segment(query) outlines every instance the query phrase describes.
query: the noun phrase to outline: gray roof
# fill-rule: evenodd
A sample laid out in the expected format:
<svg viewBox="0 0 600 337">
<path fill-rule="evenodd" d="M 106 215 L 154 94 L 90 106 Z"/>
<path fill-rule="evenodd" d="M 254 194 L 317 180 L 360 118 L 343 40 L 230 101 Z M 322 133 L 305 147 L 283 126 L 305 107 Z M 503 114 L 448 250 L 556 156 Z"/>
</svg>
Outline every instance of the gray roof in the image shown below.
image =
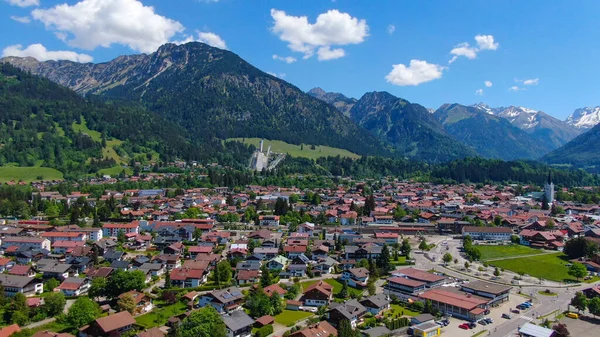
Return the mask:
<svg viewBox="0 0 600 337">
<path fill-rule="evenodd" d="M 553 336 L 554 332 L 555 331 L 544 327 L 535 325 L 530 323 L 525 323 L 520 329 L 519 327 L 519 332 L 530 336 L 539 337 L 549 337 Z"/>
<path fill-rule="evenodd" d="M 57 273 L 64 273 L 68 271 L 72 266 L 70 264 L 56 263 L 58 264 L 50 265 L 45 265 L 38 269 L 38 270 L 42 272 Z"/>
<path fill-rule="evenodd" d="M 220 290 L 216 290 L 209 294 L 212 296 L 217 300 L 222 303 L 227 303 L 238 300 L 243 298 L 244 296 L 239 288 L 235 287 L 231 287 L 224 289 Z"/>
<path fill-rule="evenodd" d="M 13 287 L 22 288 L 33 282 L 37 282 L 42 283 L 32 278 L 25 276 L 20 276 L 4 274 L 0 274 L 0 284 L 5 287 Z"/>
<path fill-rule="evenodd" d="M 500 294 L 507 291 L 510 291 L 511 287 L 509 286 L 493 283 L 481 281 L 477 281 L 466 284 L 461 285 L 463 289 L 470 289 L 481 292 L 485 292 L 490 293 L 495 295 Z"/>
<path fill-rule="evenodd" d="M 352 318 L 360 315 L 366 312 L 366 308 L 355 299 L 354 299 L 341 303 L 332 303 L 329 310 L 336 310 L 341 314 L 348 319 L 352 319 Z"/>
<path fill-rule="evenodd" d="M 258 270 L 261 268 L 261 264 L 260 261 L 252 260 L 248 260 L 250 261 L 245 261 L 239 262 L 236 266 L 236 270 Z"/>
<path fill-rule="evenodd" d="M 367 301 L 372 303 L 378 308 L 388 305 L 390 302 L 385 294 L 375 294 L 377 295 L 370 296 L 362 300 L 361 303 L 362 304 L 366 303 Z"/>
<path fill-rule="evenodd" d="M 232 331 L 237 331 L 243 328 L 253 325 L 255 321 L 243 311 L 239 310 L 235 310 L 231 314 L 227 314 L 222 316 L 224 322 L 227 328 Z"/>
<path fill-rule="evenodd" d="M 389 335 L 391 332 L 387 327 L 383 326 L 378 326 L 362 331 L 362 334 L 371 337 L 378 337 L 386 335 Z"/>
<path fill-rule="evenodd" d="M 436 318 L 430 314 L 425 313 L 420 315 L 419 315 L 412 318 L 413 321 L 417 321 L 421 323 L 425 322 L 432 321 Z"/>
</svg>

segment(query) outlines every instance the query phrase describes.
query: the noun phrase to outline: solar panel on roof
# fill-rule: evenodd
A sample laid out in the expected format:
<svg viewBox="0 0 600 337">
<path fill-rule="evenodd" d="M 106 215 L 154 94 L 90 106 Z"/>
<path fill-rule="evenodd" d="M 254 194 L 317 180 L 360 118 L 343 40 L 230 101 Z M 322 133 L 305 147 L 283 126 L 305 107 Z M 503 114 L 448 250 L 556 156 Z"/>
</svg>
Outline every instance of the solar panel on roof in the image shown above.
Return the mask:
<svg viewBox="0 0 600 337">
<path fill-rule="evenodd" d="M 238 296 L 242 294 L 241 293 L 236 291 L 237 292 L 234 292 L 230 295 L 234 296 Z"/>
<path fill-rule="evenodd" d="M 223 294 L 223 298 L 226 299 L 230 298 L 233 296 L 231 294 L 225 293 L 227 294 Z"/>
</svg>

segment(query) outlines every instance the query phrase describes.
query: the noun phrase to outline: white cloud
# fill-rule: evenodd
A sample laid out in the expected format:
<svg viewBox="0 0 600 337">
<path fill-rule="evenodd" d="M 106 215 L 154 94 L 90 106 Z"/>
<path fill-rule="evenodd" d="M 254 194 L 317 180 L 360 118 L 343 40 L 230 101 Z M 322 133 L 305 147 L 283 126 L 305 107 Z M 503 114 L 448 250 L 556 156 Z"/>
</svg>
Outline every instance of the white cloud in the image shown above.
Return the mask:
<svg viewBox="0 0 600 337">
<path fill-rule="evenodd" d="M 395 25 L 391 24 L 389 26 L 388 24 L 387 31 L 389 35 L 390 33 L 390 35 L 394 33 L 396 29 Z"/>
<path fill-rule="evenodd" d="M 536 79 L 528 79 L 523 81 L 523 84 L 526 85 L 537 85 L 539 82 L 539 78 L 534 78 Z"/>
<path fill-rule="evenodd" d="M 474 37 L 475 41 L 476 39 L 477 47 L 473 46 L 466 42 L 461 43 L 455 46 L 449 53 L 453 56 L 449 62 L 450 64 L 457 60 L 461 55 L 469 59 L 475 59 L 480 51 L 485 50 L 494 50 L 498 49 L 499 45 L 497 42 L 494 42 L 494 37 L 491 35 L 478 35 Z"/>
<path fill-rule="evenodd" d="M 414 86 L 437 79 L 442 78 L 442 72 L 446 68 L 436 64 L 430 64 L 425 61 L 412 59 L 408 67 L 403 64 L 399 64 L 393 65 L 392 71 L 385 77 L 388 82 L 395 85 L 404 86 Z"/>
<path fill-rule="evenodd" d="M 21 16 L 11 16 L 10 18 L 15 21 L 22 23 L 29 23 L 31 21 L 29 17 L 27 16 L 19 17 Z"/>
<path fill-rule="evenodd" d="M 483 94 L 483 89 L 479 88 L 481 89 L 477 89 L 475 92 L 476 95 L 482 96 Z"/>
<path fill-rule="evenodd" d="M 39 0 L 6 0 L 9 4 L 20 7 L 39 6 L 40 3 Z"/>
<path fill-rule="evenodd" d="M 71 34 L 72 38 L 66 41 L 72 46 L 92 50 L 99 46 L 108 47 L 114 44 L 125 45 L 134 50 L 142 52 L 153 52 L 161 45 L 168 42 L 175 34 L 180 33 L 184 30 L 183 25 L 177 21 L 156 14 L 153 7 L 145 6 L 139 0 L 83 0 L 71 6 L 65 3 L 48 9 L 35 9 L 32 13 L 33 18 L 45 24 L 46 28 L 58 32 Z"/>
<path fill-rule="evenodd" d="M 214 33 L 210 32 L 201 32 L 197 31 L 197 36 L 195 37 L 192 35 L 186 36 L 185 39 L 177 41 L 172 41 L 172 43 L 180 45 L 191 42 L 201 42 L 217 48 L 223 49 L 227 49 L 226 42 L 218 35 Z"/>
<path fill-rule="evenodd" d="M 274 20 L 273 26 L 271 29 L 273 33 L 277 34 L 280 40 L 288 42 L 288 46 L 292 51 L 303 53 L 305 59 L 312 57 L 318 48 L 319 60 L 326 60 L 343 57 L 345 53 L 341 48 L 331 49 L 332 46 L 341 46 L 362 43 L 368 35 L 368 31 L 369 27 L 364 19 L 360 20 L 351 16 L 347 13 L 343 13 L 336 10 L 330 10 L 319 15 L 314 23 L 309 23 L 307 16 L 291 16 L 280 10 L 271 9 L 271 15 Z"/>
<path fill-rule="evenodd" d="M 321 61 L 330 60 L 340 58 L 345 56 L 345 52 L 344 50 L 340 48 L 332 49 L 328 46 L 324 46 L 326 47 L 320 47 L 317 52 L 318 56 L 318 60 Z"/>
<path fill-rule="evenodd" d="M 33 44 L 24 49 L 22 45 L 18 44 L 17 45 L 7 46 L 2 52 L 2 56 L 33 57 L 39 61 L 56 60 L 67 60 L 84 63 L 93 61 L 93 56 L 85 54 L 81 54 L 71 51 L 49 51 L 41 44 Z"/>
<path fill-rule="evenodd" d="M 286 75 L 286 73 L 280 73 L 268 72 L 267 70 L 267 73 L 275 77 L 277 77 L 283 79 Z"/>
<path fill-rule="evenodd" d="M 509 91 L 523 91 L 528 89 L 517 86 L 513 86 L 509 88 Z"/>
<path fill-rule="evenodd" d="M 478 35 L 474 37 L 476 41 L 480 50 L 495 50 L 499 47 L 499 43 L 495 42 L 494 41 L 494 37 L 491 35 Z"/>
<path fill-rule="evenodd" d="M 484 81 L 484 85 L 489 88 L 490 87 L 492 87 L 493 83 L 491 81 L 487 80 L 488 81 Z"/>
<path fill-rule="evenodd" d="M 280 56 L 275 54 L 271 57 L 275 60 L 283 61 L 284 62 L 290 64 L 295 62 L 298 60 L 294 57 L 290 56 L 283 57 L 285 56 Z"/>
</svg>

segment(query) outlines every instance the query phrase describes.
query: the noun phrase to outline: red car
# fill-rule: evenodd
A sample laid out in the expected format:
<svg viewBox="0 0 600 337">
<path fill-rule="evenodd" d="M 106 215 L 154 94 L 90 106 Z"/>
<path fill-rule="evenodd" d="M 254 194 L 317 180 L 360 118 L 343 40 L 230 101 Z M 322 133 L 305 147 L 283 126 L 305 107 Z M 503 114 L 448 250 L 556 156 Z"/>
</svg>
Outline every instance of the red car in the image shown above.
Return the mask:
<svg viewBox="0 0 600 337">
<path fill-rule="evenodd" d="M 469 330 L 470 329 L 468 324 L 466 323 L 462 323 L 464 324 L 460 324 L 458 327 L 465 330 Z"/>
</svg>

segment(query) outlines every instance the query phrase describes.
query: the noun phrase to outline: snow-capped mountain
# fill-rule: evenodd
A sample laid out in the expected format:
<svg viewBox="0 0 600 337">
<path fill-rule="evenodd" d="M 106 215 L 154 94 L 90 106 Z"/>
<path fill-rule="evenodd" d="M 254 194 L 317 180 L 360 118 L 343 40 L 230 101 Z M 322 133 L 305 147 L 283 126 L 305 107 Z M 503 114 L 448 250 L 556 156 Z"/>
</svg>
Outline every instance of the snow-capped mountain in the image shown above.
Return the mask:
<svg viewBox="0 0 600 337">
<path fill-rule="evenodd" d="M 557 119 L 549 115 L 544 112 L 524 107 L 514 106 L 493 108 L 481 103 L 472 106 L 483 112 L 501 117 L 507 119 L 513 125 L 531 134 L 539 137 L 540 141 L 544 141 L 552 143 L 556 147 L 560 147 L 580 134 L 583 131 L 565 122 Z"/>
<path fill-rule="evenodd" d="M 566 123 L 577 128 L 582 129 L 587 129 L 591 128 L 600 123 L 600 105 L 595 107 L 588 107 L 577 109 L 566 119 Z"/>
</svg>

